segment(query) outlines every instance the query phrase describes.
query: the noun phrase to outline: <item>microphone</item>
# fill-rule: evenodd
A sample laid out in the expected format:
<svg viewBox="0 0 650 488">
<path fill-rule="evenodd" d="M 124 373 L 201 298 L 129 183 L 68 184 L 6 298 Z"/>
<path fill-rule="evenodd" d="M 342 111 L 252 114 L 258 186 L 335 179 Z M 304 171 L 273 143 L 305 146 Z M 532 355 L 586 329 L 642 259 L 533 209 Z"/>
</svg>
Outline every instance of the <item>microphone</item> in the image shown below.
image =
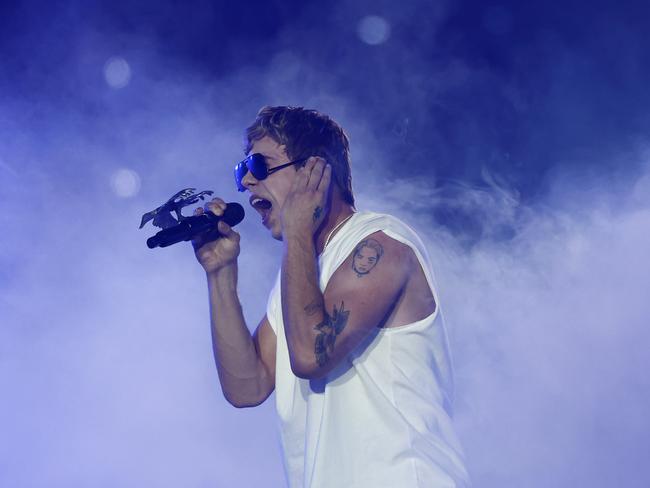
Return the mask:
<svg viewBox="0 0 650 488">
<path fill-rule="evenodd" d="M 244 209 L 238 202 L 227 203 L 223 216 L 218 216 L 211 212 L 207 212 L 201 215 L 186 217 L 176 225 L 162 230 L 147 240 L 147 246 L 151 249 L 158 247 L 166 247 L 182 241 L 188 241 L 199 235 L 209 231 L 214 235 L 214 239 L 218 238 L 220 235 L 216 228 L 216 224 L 223 219 L 230 226 L 235 226 L 243 220 L 245 214 Z"/>
</svg>

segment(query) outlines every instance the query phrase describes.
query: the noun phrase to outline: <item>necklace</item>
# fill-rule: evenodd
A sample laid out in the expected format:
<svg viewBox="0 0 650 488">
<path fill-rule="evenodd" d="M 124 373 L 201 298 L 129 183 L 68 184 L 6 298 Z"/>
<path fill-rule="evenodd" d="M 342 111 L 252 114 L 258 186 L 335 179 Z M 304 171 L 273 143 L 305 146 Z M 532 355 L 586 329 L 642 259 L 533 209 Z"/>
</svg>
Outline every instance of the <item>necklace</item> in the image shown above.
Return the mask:
<svg viewBox="0 0 650 488">
<path fill-rule="evenodd" d="M 333 228 L 328 235 L 325 242 L 323 249 L 326 248 L 333 234 L 346 222 L 354 215 L 354 212 L 353 212 Z"/>
</svg>

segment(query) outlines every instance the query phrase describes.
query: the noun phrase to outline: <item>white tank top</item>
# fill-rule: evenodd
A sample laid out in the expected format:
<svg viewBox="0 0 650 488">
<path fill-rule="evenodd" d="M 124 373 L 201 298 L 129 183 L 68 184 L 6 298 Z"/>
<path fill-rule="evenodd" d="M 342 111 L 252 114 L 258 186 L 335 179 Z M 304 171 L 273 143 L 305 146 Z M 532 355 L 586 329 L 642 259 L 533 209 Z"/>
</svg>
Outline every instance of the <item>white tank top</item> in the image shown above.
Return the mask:
<svg viewBox="0 0 650 488">
<path fill-rule="evenodd" d="M 357 212 L 343 225 L 319 257 L 320 289 L 324 291 L 330 278 L 361 240 L 378 230 L 411 247 L 421 264 L 437 305 L 435 313 L 416 322 L 395 328 L 377 329 L 324 379 L 310 381 L 296 377 L 291 370 L 282 316 L 280 272 L 266 307 L 268 319 L 277 337 L 275 391 L 286 477 L 291 488 L 418 488 L 467 487 L 469 483 L 462 452 L 450 420 L 453 389 L 451 362 L 440 303 L 425 247 L 412 229 L 392 216 L 368 212 Z"/>
</svg>

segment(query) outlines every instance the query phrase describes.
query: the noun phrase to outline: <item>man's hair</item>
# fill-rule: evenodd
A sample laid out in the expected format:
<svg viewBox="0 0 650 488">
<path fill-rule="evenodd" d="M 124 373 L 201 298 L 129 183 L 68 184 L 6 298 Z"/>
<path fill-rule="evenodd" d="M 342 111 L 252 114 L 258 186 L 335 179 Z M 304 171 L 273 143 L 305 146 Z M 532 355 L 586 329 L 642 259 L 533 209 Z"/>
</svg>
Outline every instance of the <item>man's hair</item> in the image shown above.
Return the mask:
<svg viewBox="0 0 650 488">
<path fill-rule="evenodd" d="M 321 156 L 331 165 L 333 180 L 340 190 L 346 203 L 354 205 L 354 199 L 352 191 L 348 137 L 342 128 L 328 116 L 317 111 L 301 107 L 281 106 L 264 106 L 258 113 L 255 121 L 245 131 L 245 154 L 249 153 L 254 142 L 268 136 L 280 145 L 285 145 L 288 157 L 292 160 L 312 156 Z"/>
</svg>

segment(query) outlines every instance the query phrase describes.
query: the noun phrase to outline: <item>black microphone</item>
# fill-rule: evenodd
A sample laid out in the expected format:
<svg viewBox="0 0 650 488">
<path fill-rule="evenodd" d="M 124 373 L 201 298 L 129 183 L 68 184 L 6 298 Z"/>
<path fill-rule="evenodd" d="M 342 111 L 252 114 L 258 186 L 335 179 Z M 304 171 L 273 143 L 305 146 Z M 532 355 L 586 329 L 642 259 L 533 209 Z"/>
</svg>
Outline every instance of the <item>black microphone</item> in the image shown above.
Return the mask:
<svg viewBox="0 0 650 488">
<path fill-rule="evenodd" d="M 166 247 L 182 241 L 188 241 L 199 235 L 209 231 L 214 231 L 215 235 L 215 240 L 219 235 L 215 225 L 222 220 L 230 226 L 235 226 L 243 220 L 245 214 L 244 209 L 238 202 L 227 203 L 223 216 L 218 216 L 211 212 L 184 218 L 181 222 L 174 226 L 162 230 L 147 240 L 147 246 L 151 249 L 158 247 Z"/>
</svg>

